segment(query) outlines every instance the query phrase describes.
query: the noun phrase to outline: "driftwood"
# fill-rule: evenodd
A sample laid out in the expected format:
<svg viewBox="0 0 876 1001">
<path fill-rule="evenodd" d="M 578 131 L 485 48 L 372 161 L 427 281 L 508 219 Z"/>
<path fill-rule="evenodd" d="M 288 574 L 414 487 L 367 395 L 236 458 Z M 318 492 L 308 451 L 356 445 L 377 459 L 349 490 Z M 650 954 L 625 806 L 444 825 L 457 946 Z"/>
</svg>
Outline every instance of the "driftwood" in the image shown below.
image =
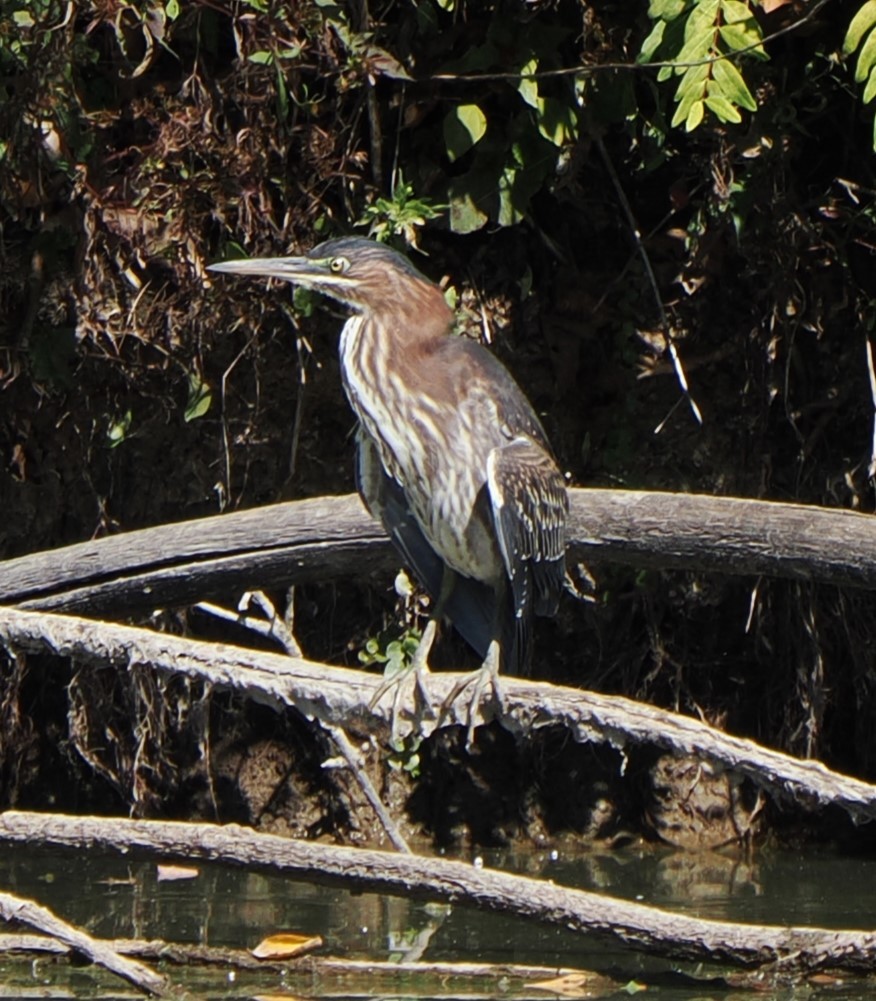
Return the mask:
<svg viewBox="0 0 876 1001">
<path fill-rule="evenodd" d="M 245 949 L 160 940 L 114 939 L 106 942 L 115 952 L 180 967 L 211 969 L 227 983 L 229 970 L 264 981 L 264 974 L 281 973 L 285 997 L 292 988 L 298 996 L 311 996 L 314 982 L 318 977 L 320 996 L 369 997 L 402 993 L 405 998 L 446 998 L 469 1001 L 493 999 L 499 994 L 508 1001 L 540 1001 L 559 996 L 580 998 L 615 995 L 635 980 L 639 988 L 658 987 L 691 990 L 742 988 L 764 989 L 765 979 L 760 971 L 738 971 L 722 977 L 695 976 L 673 970 L 585 969 L 572 967 L 478 961 L 389 961 L 361 960 L 311 954 L 291 960 L 257 959 Z M 37 955 L 69 956 L 72 950 L 46 935 L 0 934 L 0 956 Z M 237 978 L 237 991 L 245 993 L 242 979 Z M 202 978 L 198 990 L 204 994 Z"/>
<path fill-rule="evenodd" d="M 0 608 L 0 640 L 12 648 L 72 657 L 81 663 L 125 669 L 142 664 L 163 672 L 180 673 L 279 707 L 293 706 L 308 717 L 334 727 L 356 723 L 373 733 L 388 730 L 391 698 L 388 694 L 374 709 L 369 705 L 382 679 L 377 675 L 326 665 L 292 657 L 166 635 L 139 628 L 60 615 Z M 502 679 L 506 705 L 502 724 L 521 733 L 552 724 L 563 724 L 578 742 L 607 742 L 620 749 L 633 744 L 652 744 L 677 754 L 693 755 L 750 779 L 777 797 L 791 797 L 811 808 L 833 803 L 857 819 L 876 819 L 876 786 L 835 772 L 816 761 L 801 760 L 742 738 L 730 736 L 696 719 L 649 706 L 630 699 L 509 678 Z M 430 676 L 430 689 L 437 703 L 448 696 L 460 674 L 442 673 Z M 440 721 L 426 717 L 416 723 L 427 736 Z M 493 705 L 486 704 L 479 720 L 487 723 L 492 717 Z M 463 723 L 452 708 L 447 723 Z"/>
<path fill-rule="evenodd" d="M 399 562 L 380 527 L 368 516 L 355 495 L 277 504 L 248 511 L 141 530 L 0 563 L 0 603 L 28 608 L 120 616 L 129 611 L 192 603 L 231 591 L 284 586 L 307 581 L 390 572 Z M 613 561 L 645 566 L 778 576 L 868 588 L 876 588 L 876 532 L 870 516 L 844 510 L 690 494 L 579 489 L 570 491 L 569 556 L 572 561 Z"/>
<path fill-rule="evenodd" d="M 436 858 L 312 843 L 257 832 L 237 826 L 64 816 L 10 811 L 0 814 L 0 842 L 88 850 L 96 847 L 124 852 L 157 853 L 164 857 L 206 860 L 282 873 L 319 884 L 342 885 L 351 889 L 462 904 L 595 935 L 623 945 L 666 957 L 755 966 L 778 964 L 787 971 L 826 968 L 870 972 L 876 965 L 876 932 L 742 924 L 670 914 L 658 908 L 557 885 L 551 882 Z"/>
<path fill-rule="evenodd" d="M 0 893 L 0 918 L 9 922 L 17 922 L 34 928 L 87 957 L 93 962 L 120 976 L 147 993 L 162 994 L 167 991 L 168 985 L 165 979 L 141 963 L 121 955 L 108 944 L 63 921 L 46 908 L 34 902 L 6 893 Z"/>
</svg>

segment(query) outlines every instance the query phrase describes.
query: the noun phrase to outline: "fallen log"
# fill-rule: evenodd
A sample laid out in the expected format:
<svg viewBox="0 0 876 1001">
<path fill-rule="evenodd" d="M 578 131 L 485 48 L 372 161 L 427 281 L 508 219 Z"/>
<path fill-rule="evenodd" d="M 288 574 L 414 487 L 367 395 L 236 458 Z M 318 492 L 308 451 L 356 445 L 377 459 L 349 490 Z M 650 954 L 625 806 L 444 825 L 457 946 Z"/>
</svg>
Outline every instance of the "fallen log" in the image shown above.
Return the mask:
<svg viewBox="0 0 876 1001">
<path fill-rule="evenodd" d="M 247 511 L 135 531 L 0 562 L 0 603 L 27 608 L 120 616 L 133 611 L 187 604 L 236 591 L 283 586 L 309 581 L 388 574 L 400 563 L 381 528 L 369 517 L 355 494 L 277 504 Z M 821 507 L 689 494 L 589 489 L 571 489 L 568 547 L 570 561 L 619 562 L 642 566 L 784 577 L 876 589 L 876 529 L 870 515 Z"/>
<path fill-rule="evenodd" d="M 778 963 L 784 972 L 824 968 L 864 972 L 876 968 L 876 932 L 767 925 L 748 925 L 672 913 L 659 908 L 456 861 L 307 842 L 257 832 L 240 826 L 81 817 L 8 811 L 0 815 L 0 843 L 86 850 L 98 849 L 156 854 L 166 858 L 197 859 L 283 874 L 320 885 L 341 885 L 349 889 L 459 904 L 599 936 L 618 944 L 664 957 L 752 966 Z"/>
<path fill-rule="evenodd" d="M 304 659 L 178 637 L 134 627 L 55 614 L 0 608 L 0 640 L 10 648 L 74 658 L 78 663 L 124 670 L 143 665 L 165 673 L 179 673 L 280 708 L 293 707 L 309 718 L 333 727 L 355 723 L 373 733 L 388 731 L 392 698 L 388 693 L 376 707 L 370 704 L 382 679 L 380 675 L 317 663 Z M 832 804 L 846 810 L 855 820 L 876 819 L 876 786 L 841 774 L 814 760 L 803 760 L 724 733 L 701 721 L 626 698 L 567 688 L 546 683 L 502 678 L 506 706 L 500 722 L 514 732 L 527 733 L 544 726 L 563 725 L 578 742 L 607 742 L 620 750 L 630 745 L 651 744 L 679 755 L 692 755 L 751 780 L 778 798 L 790 799 L 812 809 Z M 403 717 L 403 722 L 427 735 L 440 725 L 465 722 L 453 706 L 445 719 Z M 461 674 L 441 672 L 430 676 L 430 690 L 437 703 L 446 699 Z M 495 705 L 483 703 L 476 722 L 486 723 L 494 718 Z M 465 705 L 457 711 L 465 716 Z"/>
</svg>

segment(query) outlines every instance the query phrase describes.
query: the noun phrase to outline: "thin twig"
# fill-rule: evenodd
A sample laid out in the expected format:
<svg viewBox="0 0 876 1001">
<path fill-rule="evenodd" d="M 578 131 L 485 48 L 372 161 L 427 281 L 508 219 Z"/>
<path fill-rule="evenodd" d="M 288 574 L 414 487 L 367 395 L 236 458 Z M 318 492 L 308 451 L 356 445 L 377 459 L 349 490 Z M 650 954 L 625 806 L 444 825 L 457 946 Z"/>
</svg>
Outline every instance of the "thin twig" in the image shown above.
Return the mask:
<svg viewBox="0 0 876 1001">
<path fill-rule="evenodd" d="M 698 423 L 703 424 L 702 415 L 690 391 L 680 358 L 673 342 L 671 329 L 663 304 L 657 281 L 631 207 L 601 137 L 597 136 L 595 141 L 618 198 L 645 269 L 648 280 L 653 292 L 660 319 L 660 324 L 666 338 L 671 360 L 684 396 L 687 400 Z M 654 432 L 658 434 L 666 422 L 666 418 Z"/>
<path fill-rule="evenodd" d="M 871 392 L 871 399 L 874 407 L 872 437 L 871 452 L 871 457 L 868 469 L 868 477 L 872 479 L 876 474 L 876 368 L 874 368 L 874 361 L 872 344 L 869 338 L 865 338 L 868 373 Z"/>
<path fill-rule="evenodd" d="M 328 731 L 383 827 L 391 842 L 398 851 L 411 853 L 411 849 L 401 832 L 384 806 L 370 778 L 365 770 L 360 756 L 341 727 L 325 723 L 325 729 Z"/>
</svg>

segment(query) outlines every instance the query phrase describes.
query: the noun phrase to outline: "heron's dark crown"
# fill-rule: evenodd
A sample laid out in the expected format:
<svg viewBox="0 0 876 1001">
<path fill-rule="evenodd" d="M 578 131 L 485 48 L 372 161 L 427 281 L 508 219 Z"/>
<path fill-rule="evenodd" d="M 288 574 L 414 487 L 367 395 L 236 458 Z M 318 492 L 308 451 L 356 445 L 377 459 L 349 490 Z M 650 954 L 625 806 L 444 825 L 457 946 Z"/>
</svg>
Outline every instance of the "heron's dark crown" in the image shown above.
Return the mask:
<svg viewBox="0 0 876 1001">
<path fill-rule="evenodd" d="M 305 255 L 312 261 L 330 260 L 339 257 L 346 257 L 351 263 L 351 272 L 365 270 L 371 267 L 395 268 L 414 278 L 424 281 L 429 281 L 411 262 L 405 255 L 382 243 L 363 237 L 341 237 L 331 239 L 315 246 Z"/>
</svg>

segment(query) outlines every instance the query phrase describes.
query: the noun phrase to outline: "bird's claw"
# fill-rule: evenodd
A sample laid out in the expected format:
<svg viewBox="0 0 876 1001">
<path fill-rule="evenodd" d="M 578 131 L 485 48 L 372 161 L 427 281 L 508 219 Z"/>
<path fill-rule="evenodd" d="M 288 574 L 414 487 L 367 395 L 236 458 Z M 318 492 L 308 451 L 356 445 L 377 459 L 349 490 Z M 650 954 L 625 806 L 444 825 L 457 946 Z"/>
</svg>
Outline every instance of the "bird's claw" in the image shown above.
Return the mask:
<svg viewBox="0 0 876 1001">
<path fill-rule="evenodd" d="M 493 701 L 496 705 L 497 715 L 502 716 L 505 711 L 505 702 L 498 675 L 498 650 L 491 647 L 481 668 L 464 676 L 455 685 L 440 707 L 439 716 L 439 725 L 461 694 L 469 687 L 474 687 L 471 696 L 468 700 L 465 712 L 466 728 L 466 750 L 471 751 L 474 743 L 475 719 L 483 696 L 488 685 L 491 687 Z"/>
<path fill-rule="evenodd" d="M 430 673 L 425 656 L 421 656 L 418 648 L 410 664 L 384 678 L 369 703 L 369 709 L 373 711 L 384 695 L 393 689 L 393 698 L 390 716 L 391 737 L 394 741 L 398 736 L 398 726 L 402 705 L 408 700 L 402 700 L 402 692 L 408 688 L 406 683 L 413 674 L 414 700 L 414 708 L 413 717 L 416 723 L 424 718 L 433 718 L 435 714 L 432 708 L 433 703 L 427 680 Z"/>
</svg>

